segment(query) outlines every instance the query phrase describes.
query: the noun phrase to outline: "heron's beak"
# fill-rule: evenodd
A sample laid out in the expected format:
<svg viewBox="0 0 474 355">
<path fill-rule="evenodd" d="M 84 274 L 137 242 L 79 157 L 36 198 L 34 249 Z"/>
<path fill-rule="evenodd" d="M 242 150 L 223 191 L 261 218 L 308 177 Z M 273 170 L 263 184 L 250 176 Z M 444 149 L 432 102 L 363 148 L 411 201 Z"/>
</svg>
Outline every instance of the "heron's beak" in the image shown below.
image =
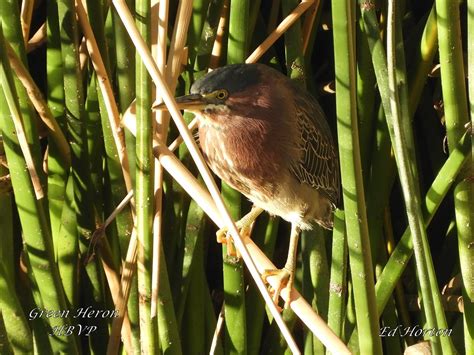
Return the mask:
<svg viewBox="0 0 474 355">
<path fill-rule="evenodd" d="M 202 95 L 198 94 L 191 94 L 183 96 L 175 98 L 178 108 L 181 110 L 186 110 L 191 112 L 203 110 L 207 103 Z M 153 110 L 167 110 L 166 104 L 164 103 L 157 104 L 152 107 Z"/>
</svg>

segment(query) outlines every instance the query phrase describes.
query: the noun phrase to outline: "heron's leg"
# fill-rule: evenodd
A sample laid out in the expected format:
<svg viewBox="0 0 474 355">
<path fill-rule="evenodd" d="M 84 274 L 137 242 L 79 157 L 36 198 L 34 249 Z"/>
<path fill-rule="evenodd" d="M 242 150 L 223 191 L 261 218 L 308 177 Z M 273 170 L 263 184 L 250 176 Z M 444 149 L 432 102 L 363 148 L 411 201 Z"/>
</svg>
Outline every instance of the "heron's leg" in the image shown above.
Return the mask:
<svg viewBox="0 0 474 355">
<path fill-rule="evenodd" d="M 243 239 L 250 237 L 251 230 L 254 222 L 259 215 L 264 211 L 260 208 L 254 205 L 249 213 L 248 213 L 238 221 L 236 222 L 236 226 L 239 230 L 240 234 Z M 228 255 L 236 255 L 235 247 L 233 245 L 231 237 L 226 226 L 217 231 L 216 235 L 218 244 L 219 243 L 227 244 L 227 251 Z"/>
<path fill-rule="evenodd" d="M 274 302 L 277 304 L 282 289 L 286 288 L 287 290 L 288 296 L 285 302 L 285 308 L 288 308 L 291 302 L 291 290 L 293 286 L 295 272 L 296 266 L 297 252 L 299 237 L 301 230 L 297 225 L 293 224 L 292 223 L 291 230 L 289 248 L 288 253 L 287 260 L 283 269 L 265 270 L 262 276 L 266 283 L 268 276 L 276 276 L 278 279 L 278 286 L 274 290 Z"/>
</svg>

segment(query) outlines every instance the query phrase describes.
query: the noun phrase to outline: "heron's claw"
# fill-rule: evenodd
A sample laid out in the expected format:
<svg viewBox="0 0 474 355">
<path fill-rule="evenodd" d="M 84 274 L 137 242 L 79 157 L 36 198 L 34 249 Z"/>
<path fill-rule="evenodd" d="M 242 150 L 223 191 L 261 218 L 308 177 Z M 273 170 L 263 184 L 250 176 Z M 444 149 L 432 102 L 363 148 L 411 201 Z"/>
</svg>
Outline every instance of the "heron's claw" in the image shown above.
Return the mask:
<svg viewBox="0 0 474 355">
<path fill-rule="evenodd" d="M 234 256 L 240 258 L 241 256 L 239 252 L 235 247 L 231 234 L 229 232 L 227 227 L 223 227 L 216 232 L 216 238 L 218 243 L 222 244 L 226 244 L 227 248 L 227 256 Z M 252 224 L 248 225 L 248 223 L 243 223 L 241 219 L 240 221 L 236 222 L 236 226 L 239 231 L 239 233 L 244 240 L 250 237 Z"/>
<path fill-rule="evenodd" d="M 275 288 L 269 285 L 269 290 L 272 295 L 273 301 L 278 308 L 278 303 L 281 292 L 285 289 L 287 294 L 284 307 L 286 309 L 288 309 L 292 300 L 291 294 L 292 286 L 293 288 L 294 275 L 291 271 L 285 268 L 280 269 L 275 269 L 265 270 L 262 275 L 263 281 L 268 284 L 267 277 L 276 277 L 278 286 Z"/>
</svg>

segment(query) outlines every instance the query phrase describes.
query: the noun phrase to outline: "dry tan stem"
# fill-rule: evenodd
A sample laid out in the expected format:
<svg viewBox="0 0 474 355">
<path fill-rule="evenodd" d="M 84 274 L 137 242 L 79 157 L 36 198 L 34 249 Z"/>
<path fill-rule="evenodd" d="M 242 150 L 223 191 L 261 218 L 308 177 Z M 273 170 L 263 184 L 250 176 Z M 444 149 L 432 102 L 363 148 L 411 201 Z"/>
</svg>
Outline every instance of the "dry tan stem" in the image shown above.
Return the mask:
<svg viewBox="0 0 474 355">
<path fill-rule="evenodd" d="M 27 70 L 10 45 L 7 42 L 7 52 L 11 67 L 25 88 L 30 99 L 39 116 L 48 129 L 51 137 L 55 142 L 62 156 L 67 167 L 71 165 L 70 149 L 69 145 L 59 125 L 51 112 L 49 107 L 43 98 L 42 94 Z"/>
<path fill-rule="evenodd" d="M 178 129 L 181 134 L 198 169 L 215 202 L 229 232 L 233 238 L 235 244 L 266 303 L 290 348 L 294 353 L 300 353 L 298 348 L 270 295 L 236 227 L 224 203 L 219 190 L 189 130 L 180 112 L 172 93 L 166 84 L 156 65 L 146 44 L 136 27 L 133 17 L 124 0 L 112 0 L 113 3 L 125 27 L 139 54 L 151 76 L 171 114 Z"/>
<path fill-rule="evenodd" d="M 224 322 L 224 312 L 225 308 L 223 304 L 219 313 L 217 321 L 215 330 L 213 336 L 209 353 L 210 355 L 214 355 L 217 347 L 218 338 L 219 338 Z"/>
<path fill-rule="evenodd" d="M 136 266 L 137 248 L 137 239 L 136 230 L 134 227 L 130 240 L 125 261 L 122 266 L 121 289 L 122 294 L 120 295 L 115 303 L 115 308 L 120 316 L 124 315 L 127 312 L 126 307 L 130 293 L 131 285 Z M 118 317 L 113 319 L 107 350 L 107 355 L 113 355 L 117 354 L 117 350 L 115 347 L 118 341 L 124 319 L 123 317 Z"/>
<path fill-rule="evenodd" d="M 38 200 L 44 197 L 44 192 L 41 185 L 31 153 L 25 134 L 22 121 L 21 113 L 16 105 L 16 103 L 11 100 L 9 95 L 5 95 L 6 100 L 13 120 L 17 136 L 21 150 L 23 154 L 32 183 L 35 193 L 35 195 Z"/>
<path fill-rule="evenodd" d="M 126 206 L 133 198 L 134 193 L 131 189 L 126 196 L 112 212 L 102 225 L 102 228 L 107 228 L 110 224 L 116 217 Z"/>
<path fill-rule="evenodd" d="M 162 194 L 163 170 L 160 163 L 156 160 L 154 167 L 155 171 L 154 176 L 154 199 L 155 211 L 153 221 L 152 273 L 151 308 L 151 318 L 157 317 L 160 279 L 160 265 L 161 259 L 160 252 L 162 236 L 162 226 L 163 222 L 162 213 Z M 169 0 L 163 0 L 159 1 L 153 0 L 152 7 L 151 21 L 152 31 L 151 35 L 152 45 L 152 52 L 157 63 L 160 73 L 164 74 L 166 67 L 167 37 L 167 32 L 169 8 Z M 166 129 L 163 125 L 164 113 L 155 111 L 153 114 L 155 123 L 154 128 L 159 137 L 163 137 Z M 159 98 L 154 87 L 155 95 L 155 100 Z"/>
<path fill-rule="evenodd" d="M 442 288 L 442 294 L 445 295 L 451 295 L 462 290 L 462 283 L 461 274 L 457 274 L 449 280 L 447 284 L 445 284 Z"/>
<path fill-rule="evenodd" d="M 285 31 L 294 24 L 299 17 L 314 3 L 314 0 L 303 0 L 278 26 L 254 51 L 246 60 L 246 63 L 254 63 L 259 60 L 264 53 L 275 43 L 278 38 L 282 36 Z"/>
<path fill-rule="evenodd" d="M 120 126 L 120 114 L 115 100 L 106 69 L 91 27 L 86 14 L 84 6 L 84 0 L 75 0 L 77 14 L 83 31 L 88 52 L 95 71 L 97 75 L 99 85 L 104 101 L 115 145 L 117 150 L 126 188 L 129 193 L 132 189 L 132 185 L 129 170 L 129 164 L 123 137 L 123 132 Z"/>
<path fill-rule="evenodd" d="M 168 147 L 170 151 L 174 152 L 179 146 L 183 141 L 183 137 L 179 136 L 169 145 L 171 146 Z M 199 122 L 198 118 L 196 117 L 189 123 L 188 128 L 191 131 L 189 132 L 194 132 L 194 130 L 198 128 Z"/>
<path fill-rule="evenodd" d="M 309 42 L 311 35 L 315 19 L 319 9 L 320 1 L 321 0 L 314 0 L 314 1 L 313 5 L 309 8 L 306 14 L 302 29 L 303 35 L 303 53 L 306 53 Z"/>
<path fill-rule="evenodd" d="M 179 75 L 180 74 L 182 55 L 186 42 L 187 34 L 192 12 L 192 0 L 181 0 L 179 4 L 178 13 L 175 23 L 176 23 L 172 36 L 170 47 L 170 51 L 168 57 L 166 77 L 166 81 L 170 87 L 170 88 L 173 93 L 176 86 L 176 82 Z"/>
<path fill-rule="evenodd" d="M 115 305 L 118 305 L 120 299 L 124 299 L 119 277 L 110 262 L 110 265 L 103 256 L 101 260 L 103 267 L 111 293 L 112 298 Z M 131 324 L 126 310 L 125 308 L 122 312 L 118 312 L 118 317 L 114 319 L 120 318 L 123 325 L 121 328 L 121 332 L 124 345 L 125 349 L 128 354 L 133 354 Z M 120 337 L 109 338 L 109 344 L 111 344 L 110 353 L 117 354 L 119 349 L 120 343 Z"/>
<path fill-rule="evenodd" d="M 45 21 L 30 39 L 27 44 L 26 50 L 28 54 L 41 46 L 46 43 L 47 37 L 47 28 L 46 23 Z"/>
<path fill-rule="evenodd" d="M 464 301 L 462 296 L 458 295 L 441 295 L 441 299 L 443 306 L 444 310 L 448 312 L 455 312 L 464 313 Z M 407 298 L 407 303 L 410 311 L 414 311 L 418 312 L 421 311 L 421 300 L 418 295 L 409 295 L 405 298 Z"/>
<path fill-rule="evenodd" d="M 99 87 L 103 96 L 115 145 L 117 150 L 126 188 L 130 196 L 132 192 L 132 186 L 129 168 L 129 163 L 123 137 L 123 132 L 120 123 L 120 114 L 115 100 L 106 69 L 91 27 L 90 27 L 84 5 L 84 0 L 75 0 L 76 12 L 84 34 L 85 44 L 98 78 Z M 136 258 L 136 234 L 132 232 L 129 248 L 134 245 L 135 249 L 132 253 L 132 260 L 126 260 L 125 265 L 128 265 L 128 269 L 124 268 L 121 280 L 125 280 L 122 285 L 122 293 L 114 301 L 116 308 L 122 317 L 126 312 L 126 304 L 127 304 L 131 280 L 124 276 L 125 272 L 133 273 L 133 267 L 129 262 L 135 262 Z M 116 318 L 113 323 L 108 346 L 108 353 L 116 353 L 115 348 L 121 332 L 123 319 Z M 131 199 L 131 211 L 133 220 L 135 220 L 134 205 L 133 197 Z"/>
<path fill-rule="evenodd" d="M 214 69 L 218 67 L 220 59 L 222 52 L 222 44 L 227 24 L 227 19 L 229 15 L 229 0 L 225 0 L 223 6 L 221 10 L 219 22 L 215 40 L 213 46 L 209 66 L 210 69 Z"/>
<path fill-rule="evenodd" d="M 87 46 L 85 38 L 82 38 L 81 42 L 79 45 L 79 64 L 81 73 L 83 73 L 89 57 L 88 54 L 87 50 Z"/>
<path fill-rule="evenodd" d="M 23 0 L 22 2 L 20 15 L 21 19 L 22 34 L 24 39 L 25 46 L 26 46 L 28 42 L 31 24 L 32 16 L 34 5 L 34 0 Z"/>
<path fill-rule="evenodd" d="M 188 29 L 192 13 L 192 0 L 181 0 L 179 6 L 171 41 L 167 64 L 166 68 L 164 61 L 166 57 L 166 30 L 162 27 L 167 26 L 168 14 L 163 13 L 168 10 L 168 3 L 160 4 L 159 14 L 158 15 L 159 23 L 157 36 L 159 41 L 158 46 L 159 51 L 156 60 L 160 65 L 158 69 L 162 75 L 165 74 L 166 81 L 172 91 L 174 91 L 177 85 L 177 80 L 181 71 L 181 64 L 185 57 L 186 53 L 185 47 Z M 155 204 L 154 229 L 152 284 L 151 316 L 156 316 L 158 298 L 160 253 L 162 221 L 162 195 L 163 171 L 160 164 L 155 164 Z M 166 141 L 167 137 L 169 122 L 169 113 L 161 111 L 156 113 L 156 117 L 158 125 L 158 134 L 162 141 Z M 161 18 L 165 19 L 162 23 Z"/>
</svg>

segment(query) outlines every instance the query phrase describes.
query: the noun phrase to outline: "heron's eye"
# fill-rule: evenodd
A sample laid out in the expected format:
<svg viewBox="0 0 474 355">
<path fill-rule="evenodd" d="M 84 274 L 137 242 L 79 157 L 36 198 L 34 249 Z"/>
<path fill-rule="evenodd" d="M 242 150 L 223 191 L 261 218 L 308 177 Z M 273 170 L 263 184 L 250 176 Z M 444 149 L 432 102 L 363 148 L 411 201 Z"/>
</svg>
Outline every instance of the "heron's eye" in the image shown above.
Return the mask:
<svg viewBox="0 0 474 355">
<path fill-rule="evenodd" d="M 220 100 L 223 100 L 227 98 L 228 97 L 228 93 L 227 90 L 220 90 L 216 92 L 215 97 Z"/>
</svg>

